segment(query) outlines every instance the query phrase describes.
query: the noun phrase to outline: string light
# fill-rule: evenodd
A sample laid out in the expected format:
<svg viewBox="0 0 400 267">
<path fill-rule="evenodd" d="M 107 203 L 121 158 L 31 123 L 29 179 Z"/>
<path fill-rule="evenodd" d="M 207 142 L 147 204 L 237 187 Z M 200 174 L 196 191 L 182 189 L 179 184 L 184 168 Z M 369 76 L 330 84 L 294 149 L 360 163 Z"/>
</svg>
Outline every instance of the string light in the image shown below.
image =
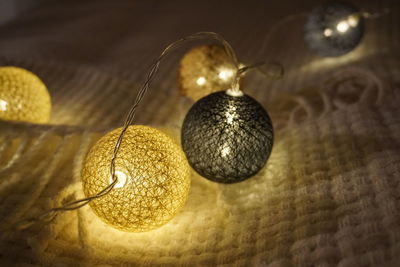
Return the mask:
<svg viewBox="0 0 400 267">
<path fill-rule="evenodd" d="M 260 63 L 249 66 L 239 64 L 235 53 L 230 45 L 223 38 L 215 37 L 224 44 L 225 53 L 230 60 L 231 65 L 230 69 L 214 66 L 220 72 L 214 72 L 214 77 L 230 80 L 228 90 L 212 93 L 202 98 L 194 104 L 186 115 L 182 126 L 181 141 L 183 149 L 192 168 L 204 177 L 215 182 L 228 183 L 240 182 L 253 176 L 264 166 L 272 150 L 273 138 L 273 130 L 272 123 L 265 109 L 255 100 L 241 91 L 239 82 L 242 74 L 249 69 L 258 67 Z M 282 68 L 279 68 L 278 74 L 283 74 Z M 207 82 L 206 78 L 200 80 L 200 83 Z M 203 72 L 198 79 L 204 77 Z M 193 72 L 193 76 L 199 73 Z"/>
<path fill-rule="evenodd" d="M 353 6 L 349 4 L 341 2 L 329 2 L 316 8 L 309 14 L 305 28 L 305 40 L 310 49 L 321 56 L 330 57 L 340 56 L 349 52 L 355 48 L 360 42 L 364 32 L 364 24 L 362 14 Z"/>
<path fill-rule="evenodd" d="M 230 125 L 229 138 L 218 143 L 219 156 L 225 160 L 219 162 L 233 166 L 238 160 L 246 160 L 245 164 L 234 167 L 237 173 L 228 172 L 220 174 L 224 180 L 218 180 L 221 176 L 208 176 L 220 182 L 236 182 L 246 179 L 257 172 L 265 163 L 272 149 L 272 125 L 267 113 L 258 102 L 248 96 L 243 94 L 239 87 L 240 76 L 249 69 L 259 66 L 260 62 L 251 66 L 240 67 L 235 54 L 229 43 L 216 33 L 210 32 L 200 32 L 176 41 L 166 47 L 151 67 L 148 75 L 128 113 L 123 127 L 105 135 L 96 143 L 87 156 L 82 173 L 83 188 L 86 198 L 72 201 L 60 207 L 53 208 L 39 216 L 21 221 L 15 226 L 19 229 L 26 228 L 38 221 L 51 221 L 58 213 L 78 209 L 86 205 L 90 204 L 96 214 L 104 221 L 114 227 L 125 231 L 142 232 L 157 228 L 169 221 L 183 206 L 187 198 L 190 183 L 189 174 L 189 165 L 184 154 L 176 144 L 169 137 L 155 129 L 144 126 L 132 126 L 137 108 L 146 94 L 162 60 L 171 50 L 184 42 L 206 38 L 211 38 L 221 42 L 234 68 L 233 72 L 224 72 L 219 74 L 224 80 L 232 74 L 231 85 L 227 91 L 213 94 L 203 99 L 216 99 L 218 104 L 222 98 L 223 103 L 217 107 L 229 107 L 216 117 L 202 121 L 203 125 L 209 125 L 213 134 L 212 139 L 216 141 L 216 129 L 213 125 L 213 119 L 225 116 L 224 123 Z M 191 132 L 201 134 L 194 128 L 183 127 Z M 184 132 L 181 139 L 187 144 Z M 225 165 L 223 171 L 230 170 Z M 256 159 L 252 166 L 248 164 Z M 233 138 L 232 134 L 236 134 L 237 139 Z M 204 103 L 201 99 L 198 103 Z M 232 174 L 232 177 L 225 177 Z"/>
<path fill-rule="evenodd" d="M 182 146 L 191 166 L 201 175 L 210 180 L 222 183 L 233 183 L 242 181 L 249 178 L 255 174 L 264 166 L 272 151 L 273 139 L 273 130 L 272 123 L 265 109 L 255 100 L 249 96 L 231 90 L 214 93 L 202 98 L 191 107 L 183 122 L 181 138 Z"/>
<path fill-rule="evenodd" d="M 107 223 L 122 230 L 136 232 L 147 231 L 163 225 L 175 215 L 183 205 L 186 200 L 189 188 L 189 176 L 188 165 L 183 152 L 171 144 L 171 140 L 166 137 L 152 138 L 157 133 L 147 130 L 150 128 L 141 128 L 142 134 L 135 135 L 135 129 L 130 126 L 135 116 L 135 111 L 148 90 L 162 59 L 174 48 L 183 42 L 205 38 L 214 38 L 222 43 L 234 66 L 238 70 L 238 62 L 235 54 L 229 43 L 216 33 L 208 32 L 200 32 L 178 40 L 167 46 L 152 66 L 146 80 L 140 90 L 127 116 L 123 128 L 101 139 L 98 146 L 93 148 L 86 161 L 82 176 L 85 194 L 87 198 L 74 201 L 62 207 L 53 209 L 49 212 L 56 212 L 80 208 L 86 204 L 90 204 L 99 217 Z M 231 90 L 234 92 L 239 91 L 239 75 L 247 69 L 243 67 L 242 71 L 235 72 Z M 161 175 L 158 183 L 154 181 L 154 174 Z M 109 177 L 104 170 L 104 166 L 109 167 Z M 102 169 L 100 176 L 94 175 L 97 170 Z M 128 141 L 132 145 L 128 148 L 123 144 Z M 113 155 L 107 160 L 101 161 L 108 155 Z M 165 183 L 166 190 L 159 185 Z M 165 197 L 165 201 L 160 199 L 161 195 Z M 133 185 L 130 191 L 128 185 Z M 110 145 L 103 146 L 103 142 Z M 165 170 L 171 170 L 170 174 Z M 116 185 L 123 188 L 115 188 Z M 140 138 L 144 138 L 142 143 Z M 100 181 L 109 181 L 105 183 Z"/>
<path fill-rule="evenodd" d="M 180 92 L 184 95 L 196 101 L 197 100 L 213 92 L 229 89 L 234 78 L 236 69 L 223 47 L 218 45 L 203 45 L 194 48 L 185 54 L 180 63 L 179 72 L 178 70 Z"/>
<path fill-rule="evenodd" d="M 153 128 L 144 126 L 129 126 L 121 145 L 118 155 L 115 161 L 115 175 L 117 179 L 113 189 L 106 195 L 91 201 L 90 205 L 96 214 L 106 223 L 121 230 L 133 232 L 139 232 L 148 231 L 159 227 L 170 221 L 184 205 L 188 195 L 190 184 L 190 170 L 185 156 L 179 146 L 167 135 Z M 103 136 L 93 147 L 86 158 L 82 174 L 82 179 L 84 192 L 87 197 L 92 196 L 114 182 L 109 172 L 109 165 L 117 139 L 121 131 L 121 127 Z"/>
<path fill-rule="evenodd" d="M 50 96 L 45 85 L 36 75 L 29 71 L 21 68 L 9 66 L 11 67 L 0 67 L 0 119 L 7 120 L 21 121 L 35 123 L 45 123 L 49 121 L 51 113 L 51 101 Z"/>
</svg>

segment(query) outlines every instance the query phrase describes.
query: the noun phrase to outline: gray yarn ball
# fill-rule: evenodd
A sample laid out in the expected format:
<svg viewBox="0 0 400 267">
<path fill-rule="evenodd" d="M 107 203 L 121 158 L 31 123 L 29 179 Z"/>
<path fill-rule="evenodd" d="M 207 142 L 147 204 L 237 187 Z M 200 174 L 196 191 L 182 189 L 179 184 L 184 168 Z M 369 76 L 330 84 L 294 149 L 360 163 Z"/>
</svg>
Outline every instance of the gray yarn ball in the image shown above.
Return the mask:
<svg viewBox="0 0 400 267">
<path fill-rule="evenodd" d="M 349 52 L 357 46 L 362 38 L 364 31 L 364 22 L 359 10 L 350 4 L 337 1 L 329 2 L 314 9 L 308 17 L 305 27 L 305 41 L 310 49 L 321 56 L 328 57 L 333 57 L 340 56 Z"/>
<path fill-rule="evenodd" d="M 273 144 L 273 126 L 268 114 L 265 110 L 258 102 L 248 95 L 236 96 L 231 96 L 224 91 L 220 91 L 209 95 L 201 99 L 193 105 L 185 117 L 182 128 L 181 137 L 182 146 L 185 153 L 192 168 L 201 175 L 206 178 L 213 181 L 223 183 L 234 183 L 242 181 L 256 174 L 265 164 L 270 155 Z"/>
</svg>

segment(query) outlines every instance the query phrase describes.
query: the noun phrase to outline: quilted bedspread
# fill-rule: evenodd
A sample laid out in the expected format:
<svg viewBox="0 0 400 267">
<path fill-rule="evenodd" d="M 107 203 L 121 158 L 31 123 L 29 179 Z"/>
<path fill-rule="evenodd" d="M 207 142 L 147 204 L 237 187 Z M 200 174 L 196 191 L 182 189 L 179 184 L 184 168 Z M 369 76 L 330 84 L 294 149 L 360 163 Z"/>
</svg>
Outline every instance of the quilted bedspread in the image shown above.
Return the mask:
<svg viewBox="0 0 400 267">
<path fill-rule="evenodd" d="M 400 7 L 398 1 L 353 1 L 362 11 L 379 12 L 388 7 L 390 12 L 378 18 L 366 20 L 365 34 L 359 46 L 348 54 L 335 58 L 321 58 L 311 53 L 303 42 L 304 17 L 319 1 L 163 1 L 105 0 L 73 1 L 46 1 L 0 27 L 0 65 L 12 65 L 26 68 L 37 74 L 48 87 L 54 105 L 50 124 L 40 125 L 0 121 L 0 266 L 400 266 L 400 20 Z M 192 171 L 192 183 L 187 205 L 173 220 L 161 228 L 146 233 L 125 233 L 107 226 L 88 207 L 62 213 L 49 223 L 38 223 L 25 230 L 13 230 L 12 225 L 54 207 L 83 196 L 80 174 L 84 159 L 92 145 L 105 133 L 121 125 L 153 61 L 170 42 L 192 33 L 203 30 L 218 32 L 231 43 L 241 61 L 248 64 L 260 61 L 279 62 L 286 68 L 284 77 L 278 80 L 269 78 L 256 71 L 250 72 L 243 80 L 243 90 L 256 99 L 268 110 L 275 127 L 274 148 L 266 166 L 254 177 L 238 184 L 218 184 L 207 180 Z M 179 60 L 194 43 L 180 48 L 162 63 L 157 78 L 139 108 L 135 123 L 153 126 L 167 132 L 179 141 L 182 120 L 193 102 L 179 94 L 177 76 Z M 301 15 L 282 21 L 287 15 Z"/>
</svg>

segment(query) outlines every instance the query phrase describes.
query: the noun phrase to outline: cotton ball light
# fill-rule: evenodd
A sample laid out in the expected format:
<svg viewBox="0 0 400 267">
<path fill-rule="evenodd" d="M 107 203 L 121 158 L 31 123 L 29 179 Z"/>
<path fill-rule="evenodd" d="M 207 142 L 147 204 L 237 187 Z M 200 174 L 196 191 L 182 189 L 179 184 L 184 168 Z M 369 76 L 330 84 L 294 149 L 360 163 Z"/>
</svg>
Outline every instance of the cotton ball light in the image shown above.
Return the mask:
<svg viewBox="0 0 400 267">
<path fill-rule="evenodd" d="M 359 10 L 350 4 L 337 1 L 329 2 L 318 7 L 313 10 L 308 17 L 305 27 L 305 40 L 310 49 L 321 56 L 328 57 L 333 57 L 340 56 L 349 52 L 357 46 L 362 38 L 364 31 L 364 22 Z"/>
<path fill-rule="evenodd" d="M 186 96 L 196 101 L 201 98 L 213 92 L 229 89 L 235 76 L 236 70 L 231 60 L 222 46 L 214 45 L 203 45 L 194 48 L 185 54 L 181 61 L 178 73 L 179 85 L 181 94 Z"/>
<path fill-rule="evenodd" d="M 6 66 L 8 67 L 0 67 L 0 119 L 5 120 L 23 121 L 33 123 L 45 123 L 49 121 L 51 113 L 51 101 L 50 96 L 45 85 L 36 75 L 29 71 L 18 67 Z"/>
<path fill-rule="evenodd" d="M 240 93 L 233 93 L 229 90 L 213 93 L 201 99 L 192 106 L 184 120 L 181 135 L 182 146 L 191 167 L 204 177 L 215 182 L 226 183 L 236 183 L 249 178 L 257 173 L 265 164 L 270 155 L 273 144 L 273 128 L 272 123 L 265 109 L 255 100 L 250 96 Z"/>
<path fill-rule="evenodd" d="M 120 230 L 131 232 L 145 232 L 160 227 L 172 219 L 183 207 L 187 199 L 190 186 L 190 168 L 185 156 L 179 145 L 174 142 L 169 136 L 154 128 L 136 125 L 129 126 L 122 141 L 115 163 L 115 174 L 118 180 L 114 187 L 109 193 L 90 202 L 91 208 L 104 222 Z M 121 127 L 103 136 L 91 149 L 85 161 L 82 173 L 83 191 L 87 197 L 94 195 L 112 183 L 110 172 L 110 164 L 116 142 L 121 132 Z"/>
</svg>

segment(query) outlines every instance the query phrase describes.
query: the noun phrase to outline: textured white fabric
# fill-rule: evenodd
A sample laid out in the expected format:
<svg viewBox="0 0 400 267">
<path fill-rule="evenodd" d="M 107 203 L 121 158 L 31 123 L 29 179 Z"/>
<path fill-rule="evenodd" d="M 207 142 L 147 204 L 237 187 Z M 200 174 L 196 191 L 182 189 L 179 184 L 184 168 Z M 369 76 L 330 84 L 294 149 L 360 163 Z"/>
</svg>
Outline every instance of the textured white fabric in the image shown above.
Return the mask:
<svg viewBox="0 0 400 267">
<path fill-rule="evenodd" d="M 348 55 L 335 59 L 321 59 L 310 54 L 299 41 L 296 47 L 288 40 L 283 45 L 279 42 L 282 32 L 274 34 L 268 49 L 259 51 L 263 38 L 251 38 L 267 31 L 259 28 L 250 33 L 245 30 L 258 24 L 265 19 L 257 1 L 240 11 L 247 15 L 240 28 L 220 23 L 223 6 L 216 6 L 204 23 L 201 14 L 207 14 L 210 3 L 198 4 L 176 20 L 170 18 L 181 10 L 183 2 L 164 3 L 158 10 L 155 3 L 88 1 L 84 3 L 65 1 L 58 5 L 49 3 L 38 8 L 16 21 L 0 28 L 0 63 L 28 68 L 40 76 L 49 87 L 54 106 L 50 125 L 33 125 L 20 123 L 0 122 L 0 265 L 47 266 L 216 266 L 396 266 L 400 260 L 400 93 L 400 65 L 395 55 L 399 40 L 398 17 L 391 15 L 375 21 L 368 21 L 365 36 L 360 46 Z M 147 233 L 131 234 L 115 230 L 101 222 L 88 207 L 61 214 L 49 224 L 37 224 L 26 231 L 9 231 L 9 225 L 83 195 L 80 174 L 84 158 L 91 146 L 104 132 L 120 126 L 150 63 L 168 42 L 206 26 L 225 35 L 245 60 L 254 61 L 267 50 L 285 64 L 287 73 L 284 79 L 276 81 L 267 80 L 257 72 L 249 73 L 242 88 L 267 108 L 274 123 L 276 138 L 273 151 L 266 167 L 256 176 L 242 183 L 227 185 L 213 183 L 192 172 L 192 186 L 188 201 L 182 212 L 165 226 Z M 159 77 L 140 107 L 137 122 L 158 127 L 178 139 L 183 117 L 192 103 L 179 95 L 176 82 L 178 53 L 162 65 Z M 294 41 L 301 35 L 293 22 L 287 26 Z M 387 5 L 396 11 L 396 3 L 387 1 L 377 6 L 369 3 L 371 10 Z M 301 12 L 316 3 L 311 1 L 292 9 Z M 189 20 L 178 34 L 173 28 L 183 19 Z M 98 41 L 84 36 L 91 31 L 99 30 Z M 235 13 L 225 15 L 226 22 L 234 22 Z M 107 23 L 113 30 L 99 31 Z M 146 9 L 148 16 L 138 16 Z M 277 8 L 278 15 L 285 12 Z"/>
</svg>

